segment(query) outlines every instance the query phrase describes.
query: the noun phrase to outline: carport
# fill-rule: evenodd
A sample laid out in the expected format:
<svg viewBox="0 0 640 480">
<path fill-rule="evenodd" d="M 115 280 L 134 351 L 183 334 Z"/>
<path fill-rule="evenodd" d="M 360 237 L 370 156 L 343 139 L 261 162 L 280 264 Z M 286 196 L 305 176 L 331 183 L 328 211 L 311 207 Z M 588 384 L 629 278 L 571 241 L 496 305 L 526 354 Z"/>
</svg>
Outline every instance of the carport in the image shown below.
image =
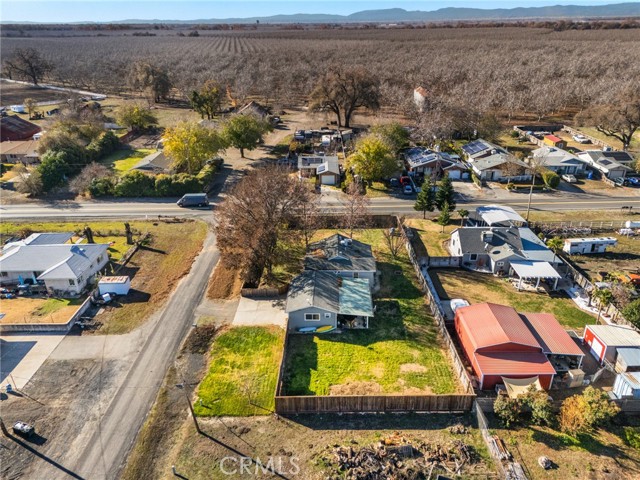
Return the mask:
<svg viewBox="0 0 640 480">
<path fill-rule="evenodd" d="M 556 290 L 561 276 L 549 262 L 517 261 L 511 261 L 511 274 L 515 273 L 519 279 L 517 287 L 518 291 L 522 290 L 522 280 L 536 280 L 536 288 L 538 288 L 541 279 L 553 279 L 553 286 L 552 290 Z"/>
</svg>

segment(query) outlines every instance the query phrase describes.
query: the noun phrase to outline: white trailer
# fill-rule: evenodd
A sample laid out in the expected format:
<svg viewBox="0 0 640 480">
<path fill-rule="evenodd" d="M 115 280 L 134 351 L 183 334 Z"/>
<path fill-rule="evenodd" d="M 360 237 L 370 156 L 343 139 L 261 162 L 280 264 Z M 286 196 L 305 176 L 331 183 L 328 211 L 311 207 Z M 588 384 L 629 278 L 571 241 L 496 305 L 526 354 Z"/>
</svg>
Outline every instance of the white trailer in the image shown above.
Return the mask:
<svg viewBox="0 0 640 480">
<path fill-rule="evenodd" d="M 571 255 L 576 254 L 583 254 L 604 253 L 608 247 L 617 245 L 617 239 L 613 237 L 596 237 L 592 238 L 567 238 L 564 243 L 563 251 Z"/>
<path fill-rule="evenodd" d="M 131 287 L 130 280 L 130 276 L 104 276 L 99 280 L 98 285 L 100 295 L 103 295 L 107 293 L 113 293 L 117 295 L 127 295 Z"/>
</svg>

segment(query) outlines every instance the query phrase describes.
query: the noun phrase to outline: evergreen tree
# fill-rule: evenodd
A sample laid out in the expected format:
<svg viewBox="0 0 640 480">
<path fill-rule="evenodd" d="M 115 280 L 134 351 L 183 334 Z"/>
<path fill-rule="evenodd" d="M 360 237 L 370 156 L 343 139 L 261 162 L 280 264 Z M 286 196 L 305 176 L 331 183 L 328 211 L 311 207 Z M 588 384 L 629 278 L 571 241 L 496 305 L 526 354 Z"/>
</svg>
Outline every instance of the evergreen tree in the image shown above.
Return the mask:
<svg viewBox="0 0 640 480">
<path fill-rule="evenodd" d="M 450 210 L 449 205 L 448 203 L 445 203 L 442 208 L 439 216 L 437 220 L 438 224 L 442 226 L 442 231 L 444 234 L 444 229 L 449 223 L 451 218 L 451 214 Z"/>
<path fill-rule="evenodd" d="M 423 218 L 426 218 L 426 212 L 428 211 L 432 212 L 435 208 L 435 197 L 432 186 L 431 177 L 427 176 L 425 178 L 420 191 L 417 196 L 416 201 L 413 208 L 417 211 L 423 211 Z"/>
<path fill-rule="evenodd" d="M 455 210 L 456 205 L 455 200 L 455 192 L 450 176 L 446 175 L 441 181 L 435 196 L 435 201 L 436 205 L 439 210 L 443 210 L 444 205 L 448 203 L 448 208 L 451 210 Z"/>
</svg>

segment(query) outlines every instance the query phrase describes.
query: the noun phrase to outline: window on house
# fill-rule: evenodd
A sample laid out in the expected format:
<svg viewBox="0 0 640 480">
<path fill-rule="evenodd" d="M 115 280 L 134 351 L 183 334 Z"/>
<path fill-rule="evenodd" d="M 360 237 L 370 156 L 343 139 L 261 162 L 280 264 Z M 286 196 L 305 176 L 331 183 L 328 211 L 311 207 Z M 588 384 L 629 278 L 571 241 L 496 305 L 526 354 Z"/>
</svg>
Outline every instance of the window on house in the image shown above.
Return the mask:
<svg viewBox="0 0 640 480">
<path fill-rule="evenodd" d="M 7 277 L 8 275 L 8 273 L 6 272 L 0 272 L 0 277 Z"/>
<path fill-rule="evenodd" d="M 305 321 L 320 321 L 320 314 L 318 313 L 306 313 L 305 316 Z"/>
<path fill-rule="evenodd" d="M 471 254 L 470 256 L 470 260 L 477 260 L 477 254 Z"/>
<path fill-rule="evenodd" d="M 97 260 L 98 264 L 102 262 L 103 258 L 103 256 L 101 255 L 99 256 L 98 256 Z"/>
<path fill-rule="evenodd" d="M 504 262 L 502 261 L 500 261 L 495 264 L 499 267 L 500 267 L 504 266 Z"/>
<path fill-rule="evenodd" d="M 331 318 L 331 314 L 329 313 L 325 313 L 324 316 L 326 318 Z"/>
<path fill-rule="evenodd" d="M 357 278 L 355 279 L 359 278 L 359 272 L 353 272 L 352 277 L 353 278 Z"/>
<path fill-rule="evenodd" d="M 76 284 L 74 279 L 69 279 L 68 282 L 69 280 L 69 285 L 71 286 L 75 286 L 75 284 Z"/>
</svg>

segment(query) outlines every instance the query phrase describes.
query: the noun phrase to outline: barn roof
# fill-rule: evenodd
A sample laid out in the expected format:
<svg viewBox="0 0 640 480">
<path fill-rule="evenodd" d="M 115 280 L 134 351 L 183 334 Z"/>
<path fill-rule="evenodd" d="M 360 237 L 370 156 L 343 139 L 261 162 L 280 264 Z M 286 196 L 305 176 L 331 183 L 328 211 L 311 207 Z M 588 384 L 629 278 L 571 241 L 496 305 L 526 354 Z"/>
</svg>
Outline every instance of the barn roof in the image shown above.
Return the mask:
<svg viewBox="0 0 640 480">
<path fill-rule="evenodd" d="M 42 129 L 37 125 L 25 120 L 16 115 L 9 116 L 0 118 L 0 130 L 2 133 L 2 141 L 7 140 L 12 140 L 27 139 L 31 137 L 36 133 L 37 133 Z"/>
<path fill-rule="evenodd" d="M 556 374 L 555 370 L 547 358 L 543 353 L 527 352 L 490 352 L 482 353 L 476 352 L 475 355 L 477 363 L 483 375 L 499 375 L 503 376 L 516 375 L 533 375 Z"/>
<path fill-rule="evenodd" d="M 583 356 L 584 354 L 580 348 L 558 322 L 554 315 L 547 313 L 522 313 L 521 316 L 527 324 L 542 347 L 544 354 L 552 354 L 578 356 Z"/>
<path fill-rule="evenodd" d="M 459 317 L 459 322 L 465 325 L 470 339 L 474 347 L 474 351 L 491 346 L 509 343 L 519 344 L 532 347 L 541 348 L 539 343 L 514 308 L 490 303 L 482 303 L 456 309 L 456 316 Z"/>
</svg>

